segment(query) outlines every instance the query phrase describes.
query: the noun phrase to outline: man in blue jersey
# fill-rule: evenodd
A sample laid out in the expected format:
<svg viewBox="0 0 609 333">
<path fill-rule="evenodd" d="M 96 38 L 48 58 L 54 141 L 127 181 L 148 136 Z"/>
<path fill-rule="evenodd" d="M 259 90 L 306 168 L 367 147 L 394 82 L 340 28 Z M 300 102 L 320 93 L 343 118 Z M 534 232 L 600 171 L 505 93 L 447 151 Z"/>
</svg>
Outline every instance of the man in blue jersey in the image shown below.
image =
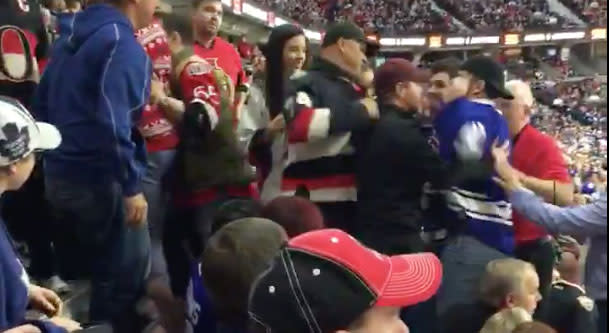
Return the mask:
<svg viewBox="0 0 609 333">
<path fill-rule="evenodd" d="M 490 152 L 494 141 L 505 143 L 509 137 L 508 126 L 500 111 L 496 109 L 494 101 L 500 99 L 513 99 L 512 95 L 505 87 L 504 71 L 500 65 L 488 57 L 476 57 L 464 63 L 457 76 L 453 78 L 443 94 L 445 106 L 434 120 L 434 126 L 439 145 L 440 156 L 450 163 L 471 165 L 469 179 L 446 191 L 445 221 L 452 230 L 451 238 L 444 251 L 442 258 L 446 277 L 438 297 L 438 313 L 441 314 L 453 304 L 474 301 L 479 279 L 488 263 L 493 260 L 500 259 L 512 254 L 514 245 L 511 217 L 511 207 L 503 192 L 492 180 L 492 160 Z"/>
</svg>

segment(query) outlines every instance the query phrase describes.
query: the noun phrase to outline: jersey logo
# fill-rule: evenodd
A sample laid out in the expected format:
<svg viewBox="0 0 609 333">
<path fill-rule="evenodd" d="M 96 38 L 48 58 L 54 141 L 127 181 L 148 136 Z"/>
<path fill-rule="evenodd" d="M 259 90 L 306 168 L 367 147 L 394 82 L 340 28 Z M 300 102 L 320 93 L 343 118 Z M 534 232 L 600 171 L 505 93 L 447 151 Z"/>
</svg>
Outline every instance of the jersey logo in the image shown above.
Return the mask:
<svg viewBox="0 0 609 333">
<path fill-rule="evenodd" d="M 207 58 L 203 59 L 205 60 L 214 68 L 220 68 L 218 64 L 218 58 Z"/>
<path fill-rule="evenodd" d="M 454 143 L 456 151 L 460 159 L 464 161 L 475 160 L 480 160 L 484 154 L 484 148 L 487 137 L 487 133 L 484 125 L 480 122 L 469 122 L 461 127 L 458 134 L 456 142 Z"/>
<path fill-rule="evenodd" d="M 307 93 L 303 92 L 298 92 L 296 96 L 296 101 L 297 105 L 307 107 L 309 108 L 313 106 L 313 103 L 310 97 Z"/>
<path fill-rule="evenodd" d="M 24 31 L 17 26 L 0 26 L 0 78 L 4 77 L 13 82 L 22 82 L 33 79 L 34 70 L 37 70 L 30 47 L 30 43 Z"/>
<path fill-rule="evenodd" d="M 581 296 L 577 298 L 577 300 L 582 307 L 583 308 L 587 311 L 590 312 L 592 312 L 594 308 L 594 301 L 591 299 L 585 296 Z"/>
<path fill-rule="evenodd" d="M 210 63 L 206 62 L 196 62 L 188 65 L 187 70 L 188 75 L 191 76 L 198 76 L 207 74 L 211 72 L 216 67 L 213 67 Z"/>
<path fill-rule="evenodd" d="M 28 1 L 29 0 L 16 0 L 17 3 L 21 11 L 26 12 L 26 13 L 30 11 L 30 7 Z"/>
</svg>

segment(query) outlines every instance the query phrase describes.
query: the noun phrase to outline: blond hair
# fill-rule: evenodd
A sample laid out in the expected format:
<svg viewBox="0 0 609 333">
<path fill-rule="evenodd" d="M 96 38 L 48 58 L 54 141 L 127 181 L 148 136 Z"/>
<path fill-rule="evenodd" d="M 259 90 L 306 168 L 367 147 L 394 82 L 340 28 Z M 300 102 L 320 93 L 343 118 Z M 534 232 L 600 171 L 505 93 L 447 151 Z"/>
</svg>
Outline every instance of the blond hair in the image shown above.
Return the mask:
<svg viewBox="0 0 609 333">
<path fill-rule="evenodd" d="M 532 316 L 525 310 L 516 306 L 515 308 L 505 309 L 497 313 L 487 320 L 480 333 L 512 333 L 519 325 L 533 321 Z"/>
<path fill-rule="evenodd" d="M 520 101 L 524 106 L 528 107 L 530 112 L 532 112 L 535 104 L 535 99 L 532 92 L 530 85 L 521 80 L 511 80 L 506 83 L 506 88 L 514 95 L 514 99 Z"/>
<path fill-rule="evenodd" d="M 532 272 L 536 274 L 536 268 L 531 264 L 521 260 L 510 258 L 491 261 L 487 266 L 486 270 L 481 280 L 480 287 L 480 296 L 482 301 L 497 308 L 501 308 L 504 304 L 505 299 L 510 293 L 521 292 L 524 287 L 527 272 Z"/>
</svg>

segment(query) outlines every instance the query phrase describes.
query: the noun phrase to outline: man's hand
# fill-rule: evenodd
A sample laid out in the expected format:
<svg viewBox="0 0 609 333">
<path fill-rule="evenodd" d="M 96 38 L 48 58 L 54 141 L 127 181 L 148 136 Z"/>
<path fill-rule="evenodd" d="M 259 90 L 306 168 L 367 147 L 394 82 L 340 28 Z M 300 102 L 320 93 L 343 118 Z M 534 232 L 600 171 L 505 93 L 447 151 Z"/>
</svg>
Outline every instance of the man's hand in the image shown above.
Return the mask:
<svg viewBox="0 0 609 333">
<path fill-rule="evenodd" d="M 61 299 L 56 293 L 51 290 L 34 285 L 29 285 L 29 303 L 32 308 L 43 313 L 49 317 L 55 316 L 61 313 L 63 304 Z"/>
<path fill-rule="evenodd" d="M 125 198 L 126 217 L 126 221 L 128 225 L 135 228 L 140 227 L 145 223 L 147 219 L 148 209 L 148 205 L 144 195 L 140 193 L 134 196 Z"/>
<path fill-rule="evenodd" d="M 159 103 L 163 98 L 167 97 L 165 86 L 156 75 L 151 79 L 150 92 L 150 103 L 155 105 Z"/>
<path fill-rule="evenodd" d="M 67 318 L 59 317 L 55 317 L 50 319 L 49 320 L 49 321 L 57 326 L 61 327 L 68 331 L 69 332 L 73 332 L 82 329 L 81 325 L 79 323 Z"/>
<path fill-rule="evenodd" d="M 368 114 L 371 119 L 379 119 L 380 115 L 379 108 L 377 102 L 372 98 L 368 97 L 360 100 L 360 103 L 365 107 Z"/>
<path fill-rule="evenodd" d="M 40 329 L 32 325 L 24 325 L 2 332 L 5 333 L 42 333 Z"/>
<path fill-rule="evenodd" d="M 492 149 L 492 154 L 494 161 L 495 169 L 499 177 L 494 177 L 494 181 L 504 189 L 508 193 L 521 188 L 524 188 L 520 180 L 520 173 L 515 170 L 509 163 L 508 157 L 509 155 L 509 142 L 500 147 L 497 142 L 495 142 Z"/>
</svg>

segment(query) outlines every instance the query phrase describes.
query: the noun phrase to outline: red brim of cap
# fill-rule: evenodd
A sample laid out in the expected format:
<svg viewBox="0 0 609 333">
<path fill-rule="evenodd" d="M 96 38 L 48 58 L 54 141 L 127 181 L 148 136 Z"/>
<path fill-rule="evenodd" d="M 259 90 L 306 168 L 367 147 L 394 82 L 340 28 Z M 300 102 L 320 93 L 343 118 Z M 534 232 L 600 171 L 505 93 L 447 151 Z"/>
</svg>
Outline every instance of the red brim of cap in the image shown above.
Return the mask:
<svg viewBox="0 0 609 333">
<path fill-rule="evenodd" d="M 422 253 L 420 254 L 396 256 L 390 257 L 391 265 L 388 280 L 385 286 L 378 297 L 375 306 L 388 307 L 405 307 L 417 304 L 428 300 L 436 294 L 442 282 L 443 271 L 441 262 L 434 254 L 428 253 Z"/>
</svg>

